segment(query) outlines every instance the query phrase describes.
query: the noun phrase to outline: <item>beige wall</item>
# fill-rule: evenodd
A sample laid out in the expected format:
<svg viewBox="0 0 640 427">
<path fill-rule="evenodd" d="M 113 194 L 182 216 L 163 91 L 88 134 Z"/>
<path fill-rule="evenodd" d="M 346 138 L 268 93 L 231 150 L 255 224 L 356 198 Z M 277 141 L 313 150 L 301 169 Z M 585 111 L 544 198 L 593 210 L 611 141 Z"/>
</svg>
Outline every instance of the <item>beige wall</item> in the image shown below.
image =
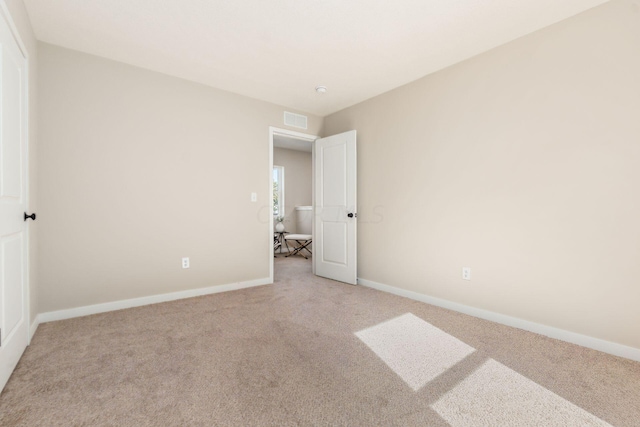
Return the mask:
<svg viewBox="0 0 640 427">
<path fill-rule="evenodd" d="M 310 152 L 306 152 L 275 147 L 273 155 L 273 161 L 274 165 L 283 166 L 285 170 L 285 230 L 293 233 L 297 233 L 295 210 L 295 206 L 310 206 L 312 202 L 312 156 Z"/>
<path fill-rule="evenodd" d="M 639 1 L 617 0 L 325 118 L 325 136 L 356 128 L 358 132 L 359 232 L 359 277 L 638 348 L 640 344 L 640 198 L 640 11 Z M 462 266 L 472 267 L 472 281 L 461 280 Z"/>
<path fill-rule="evenodd" d="M 37 83 L 38 67 L 38 57 L 37 42 L 30 23 L 28 15 L 22 0 L 5 0 L 9 12 L 27 52 L 28 56 L 29 88 L 29 133 L 28 137 L 29 151 L 29 211 L 39 213 L 38 186 L 38 150 L 37 133 L 38 87 Z M 30 308 L 30 321 L 33 322 L 39 312 L 38 301 L 38 264 L 39 260 L 38 241 L 39 221 L 29 221 L 29 256 Z"/>
<path fill-rule="evenodd" d="M 41 262 L 40 311 L 44 312 L 137 297 L 265 278 L 269 277 L 270 211 L 268 126 L 283 127 L 283 108 L 124 64 L 45 44 L 40 44 L 40 159 L 40 222 Z M 321 119 L 309 115 L 309 133 L 320 132 Z M 179 260 L 190 256 L 191 269 L 182 270 Z M 250 202 L 251 192 L 258 193 L 258 203 Z"/>
</svg>

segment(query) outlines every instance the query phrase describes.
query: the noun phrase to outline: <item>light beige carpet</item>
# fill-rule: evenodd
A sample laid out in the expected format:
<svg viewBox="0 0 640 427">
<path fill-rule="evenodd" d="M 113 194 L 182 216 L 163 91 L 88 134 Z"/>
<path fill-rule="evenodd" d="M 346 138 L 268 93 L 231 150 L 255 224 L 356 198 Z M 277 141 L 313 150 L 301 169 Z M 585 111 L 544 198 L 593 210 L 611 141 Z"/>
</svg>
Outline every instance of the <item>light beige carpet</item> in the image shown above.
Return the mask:
<svg viewBox="0 0 640 427">
<path fill-rule="evenodd" d="M 116 426 L 177 425 L 214 426 L 375 425 L 466 426 L 489 425 L 592 425 L 639 426 L 640 414 L 640 364 L 544 337 L 362 287 L 350 286 L 310 275 L 310 260 L 279 257 L 276 261 L 276 284 L 40 325 L 32 343 L 0 397 L 0 425 L 47 426 L 111 425 Z"/>
</svg>

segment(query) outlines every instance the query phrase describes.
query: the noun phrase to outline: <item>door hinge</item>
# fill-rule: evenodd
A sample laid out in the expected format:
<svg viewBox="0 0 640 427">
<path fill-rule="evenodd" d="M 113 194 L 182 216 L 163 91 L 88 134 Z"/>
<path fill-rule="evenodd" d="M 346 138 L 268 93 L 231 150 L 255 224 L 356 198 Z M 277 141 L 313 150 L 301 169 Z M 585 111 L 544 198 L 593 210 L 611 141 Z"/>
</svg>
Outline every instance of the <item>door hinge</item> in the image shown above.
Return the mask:
<svg viewBox="0 0 640 427">
<path fill-rule="evenodd" d="M 0 327 L 0 347 L 2 347 L 2 330 Z"/>
</svg>

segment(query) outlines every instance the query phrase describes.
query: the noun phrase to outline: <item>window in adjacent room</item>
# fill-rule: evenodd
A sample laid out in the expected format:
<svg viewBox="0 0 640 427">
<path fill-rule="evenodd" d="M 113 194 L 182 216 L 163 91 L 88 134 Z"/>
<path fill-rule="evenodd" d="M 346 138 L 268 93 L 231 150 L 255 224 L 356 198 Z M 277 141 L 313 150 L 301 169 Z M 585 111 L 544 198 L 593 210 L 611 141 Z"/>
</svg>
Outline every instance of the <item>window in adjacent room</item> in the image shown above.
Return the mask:
<svg viewBox="0 0 640 427">
<path fill-rule="evenodd" d="M 273 213 L 274 217 L 284 217 L 284 166 L 273 166 Z"/>
</svg>

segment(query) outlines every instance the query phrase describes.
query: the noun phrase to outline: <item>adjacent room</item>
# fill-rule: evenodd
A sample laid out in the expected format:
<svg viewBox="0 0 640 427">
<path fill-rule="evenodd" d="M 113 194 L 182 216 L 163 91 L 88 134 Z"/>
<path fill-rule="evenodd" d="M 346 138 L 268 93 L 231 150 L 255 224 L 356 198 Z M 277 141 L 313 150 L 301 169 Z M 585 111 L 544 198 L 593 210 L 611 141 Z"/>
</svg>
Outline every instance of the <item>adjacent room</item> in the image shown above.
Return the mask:
<svg viewBox="0 0 640 427">
<path fill-rule="evenodd" d="M 287 258 L 291 256 L 300 256 L 306 259 L 312 258 L 313 217 L 312 194 L 312 150 L 313 142 L 280 135 L 275 135 L 273 142 L 273 187 L 274 197 L 273 201 L 274 229 L 274 244 L 275 256 L 283 256 Z"/>
<path fill-rule="evenodd" d="M 0 0 L 0 426 L 96 425 L 345 426 L 638 426 L 640 413 L 640 171 L 640 0 L 402 0 L 379 2 L 360 0 L 286 1 Z"/>
</svg>

